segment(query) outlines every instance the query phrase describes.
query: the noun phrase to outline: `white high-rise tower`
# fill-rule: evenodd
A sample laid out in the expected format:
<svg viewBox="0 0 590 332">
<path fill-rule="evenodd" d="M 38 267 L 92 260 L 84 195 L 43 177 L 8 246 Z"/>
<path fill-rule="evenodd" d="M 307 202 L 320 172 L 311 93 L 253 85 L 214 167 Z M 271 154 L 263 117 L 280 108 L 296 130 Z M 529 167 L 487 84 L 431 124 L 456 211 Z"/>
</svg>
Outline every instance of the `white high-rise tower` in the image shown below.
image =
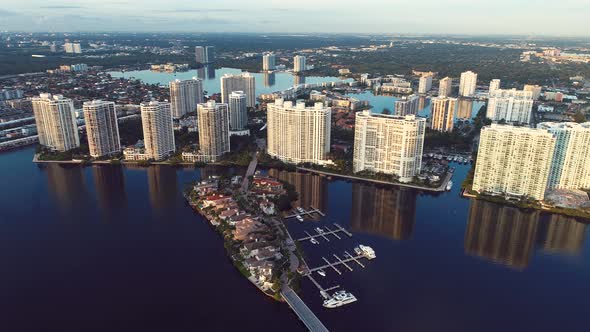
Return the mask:
<svg viewBox="0 0 590 332">
<path fill-rule="evenodd" d="M 190 80 L 177 80 L 170 82 L 170 91 L 171 109 L 173 118 L 180 118 L 190 112 L 196 112 L 196 107 L 198 104 L 203 102 L 203 88 L 202 81 L 195 77 Z"/>
<path fill-rule="evenodd" d="M 64 152 L 79 147 L 80 143 L 73 102 L 71 99 L 65 98 L 61 95 L 41 94 L 40 96 L 32 99 L 32 103 L 40 144 L 54 150 Z"/>
<path fill-rule="evenodd" d="M 84 117 L 90 154 L 94 158 L 111 155 L 121 151 L 120 139 L 119 134 L 117 118 L 115 110 L 115 103 L 101 100 L 94 100 L 83 104 Z"/>
</svg>

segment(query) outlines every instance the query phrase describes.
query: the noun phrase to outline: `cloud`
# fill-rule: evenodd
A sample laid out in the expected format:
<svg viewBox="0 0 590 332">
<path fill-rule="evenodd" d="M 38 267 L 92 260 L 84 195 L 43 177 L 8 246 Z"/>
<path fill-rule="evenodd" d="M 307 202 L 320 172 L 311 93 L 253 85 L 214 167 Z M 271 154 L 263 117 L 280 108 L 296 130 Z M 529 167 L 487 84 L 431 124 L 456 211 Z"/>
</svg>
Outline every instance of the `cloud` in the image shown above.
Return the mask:
<svg viewBox="0 0 590 332">
<path fill-rule="evenodd" d="M 48 9 L 79 9 L 84 8 L 83 6 L 75 5 L 51 5 L 47 6 L 42 6 L 39 8 Z"/>
<path fill-rule="evenodd" d="M 180 9 L 162 10 L 157 12 L 163 12 L 184 13 L 223 13 L 232 12 L 236 12 L 239 10 L 233 9 L 213 9 L 215 8 L 207 9 L 186 9 L 178 8 Z"/>
<path fill-rule="evenodd" d="M 0 17 L 7 17 L 12 16 L 19 15 L 18 13 L 6 10 L 0 9 Z"/>
</svg>

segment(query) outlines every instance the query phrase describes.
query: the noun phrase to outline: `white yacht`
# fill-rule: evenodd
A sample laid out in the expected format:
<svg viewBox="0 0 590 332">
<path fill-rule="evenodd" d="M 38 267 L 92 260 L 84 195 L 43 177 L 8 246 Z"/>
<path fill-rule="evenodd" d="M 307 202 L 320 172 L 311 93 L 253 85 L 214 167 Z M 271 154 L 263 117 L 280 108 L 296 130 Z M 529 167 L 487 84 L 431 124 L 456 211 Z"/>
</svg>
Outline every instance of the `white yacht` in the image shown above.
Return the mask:
<svg viewBox="0 0 590 332">
<path fill-rule="evenodd" d="M 301 215 L 297 215 L 296 218 L 299 222 L 303 222 L 304 220 L 304 219 Z"/>
<path fill-rule="evenodd" d="M 363 245 L 359 245 L 359 248 L 362 252 L 368 259 L 372 259 L 376 258 L 375 252 L 371 247 Z"/>
<path fill-rule="evenodd" d="M 323 306 L 327 308 L 334 308 L 347 304 L 357 301 L 356 297 L 352 294 L 343 290 L 341 291 L 336 291 L 331 298 L 324 301 Z"/>
<path fill-rule="evenodd" d="M 323 234 L 324 232 L 324 230 L 319 227 L 316 227 L 315 229 L 319 234 Z"/>
<path fill-rule="evenodd" d="M 357 255 L 361 255 L 362 254 L 362 250 L 358 247 L 355 247 L 354 250 Z"/>
<path fill-rule="evenodd" d="M 326 275 L 325 271 L 323 270 L 318 270 L 317 272 L 320 276 L 325 277 Z"/>
<path fill-rule="evenodd" d="M 319 243 L 315 238 L 311 238 L 310 241 L 311 243 L 315 245 L 319 244 Z"/>
<path fill-rule="evenodd" d="M 451 181 L 449 181 L 445 189 L 448 191 L 450 191 L 453 185 L 453 182 Z"/>
<path fill-rule="evenodd" d="M 297 211 L 301 213 L 304 213 L 305 211 L 303 208 L 299 207 L 297 207 Z"/>
</svg>

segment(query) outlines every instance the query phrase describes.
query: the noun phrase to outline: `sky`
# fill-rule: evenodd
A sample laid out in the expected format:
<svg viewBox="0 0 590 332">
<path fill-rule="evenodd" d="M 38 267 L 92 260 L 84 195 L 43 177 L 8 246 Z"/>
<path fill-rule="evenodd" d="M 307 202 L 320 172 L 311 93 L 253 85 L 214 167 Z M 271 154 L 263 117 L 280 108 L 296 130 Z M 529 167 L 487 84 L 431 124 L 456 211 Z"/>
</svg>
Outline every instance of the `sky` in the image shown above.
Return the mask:
<svg viewBox="0 0 590 332">
<path fill-rule="evenodd" d="M 455 34 L 478 35 L 486 34 L 576 36 L 590 36 L 590 24 L 588 20 L 590 0 L 343 0 L 207 0 L 135 0 L 26 0 L 22 1 L 0 0 L 0 31 L 85 32 L 243 32 L 270 33 L 365 33 L 388 34 Z"/>
</svg>

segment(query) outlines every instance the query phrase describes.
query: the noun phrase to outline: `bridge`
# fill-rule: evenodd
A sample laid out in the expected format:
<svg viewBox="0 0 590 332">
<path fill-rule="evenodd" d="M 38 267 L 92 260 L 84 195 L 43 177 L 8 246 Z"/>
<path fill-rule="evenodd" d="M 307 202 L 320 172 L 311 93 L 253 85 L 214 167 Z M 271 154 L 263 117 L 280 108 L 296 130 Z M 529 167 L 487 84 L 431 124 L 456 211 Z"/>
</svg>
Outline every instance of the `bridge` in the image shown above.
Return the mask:
<svg viewBox="0 0 590 332">
<path fill-rule="evenodd" d="M 284 286 L 280 294 L 308 329 L 308 330 L 313 332 L 318 331 L 329 331 L 325 326 L 293 290 L 289 286 Z"/>
</svg>

